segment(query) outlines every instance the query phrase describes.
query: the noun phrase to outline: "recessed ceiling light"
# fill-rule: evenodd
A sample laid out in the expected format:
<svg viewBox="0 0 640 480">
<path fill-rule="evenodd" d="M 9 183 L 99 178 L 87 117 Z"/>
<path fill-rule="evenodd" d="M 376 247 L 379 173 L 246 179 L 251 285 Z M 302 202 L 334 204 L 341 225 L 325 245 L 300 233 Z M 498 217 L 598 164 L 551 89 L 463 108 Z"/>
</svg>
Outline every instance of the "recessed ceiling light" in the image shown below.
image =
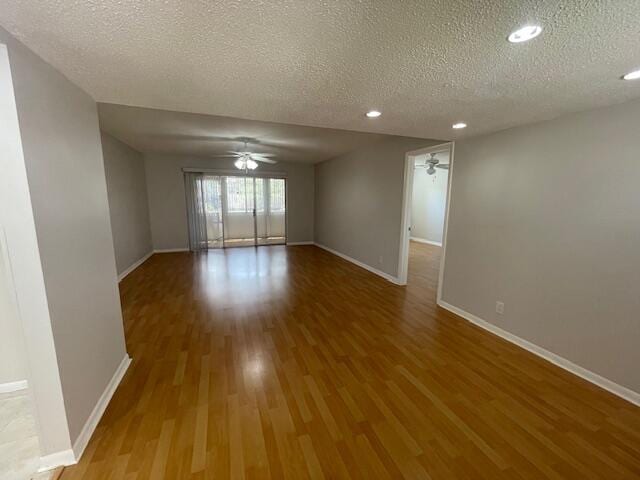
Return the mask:
<svg viewBox="0 0 640 480">
<path fill-rule="evenodd" d="M 376 110 L 372 110 L 366 113 L 366 115 L 367 117 L 372 118 L 376 118 L 380 116 L 381 116 L 381 112 Z"/>
<path fill-rule="evenodd" d="M 467 124 L 462 122 L 460 122 L 452 125 L 452 128 L 455 129 L 462 129 L 467 127 Z"/>
<path fill-rule="evenodd" d="M 520 43 L 525 42 L 534 38 L 538 36 L 542 31 L 542 27 L 538 25 L 529 25 L 521 28 L 511 33 L 508 37 L 508 41 L 512 43 Z"/>
<path fill-rule="evenodd" d="M 633 80 L 640 79 L 640 69 L 628 73 L 625 75 L 623 77 L 624 80 Z"/>
</svg>

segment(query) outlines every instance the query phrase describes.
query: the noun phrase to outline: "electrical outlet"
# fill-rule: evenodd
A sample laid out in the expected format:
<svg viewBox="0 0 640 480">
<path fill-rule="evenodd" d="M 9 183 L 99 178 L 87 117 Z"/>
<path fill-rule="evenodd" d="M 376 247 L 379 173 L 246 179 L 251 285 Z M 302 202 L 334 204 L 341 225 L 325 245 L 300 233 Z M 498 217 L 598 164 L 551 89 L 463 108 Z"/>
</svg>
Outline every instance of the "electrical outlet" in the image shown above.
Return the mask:
<svg viewBox="0 0 640 480">
<path fill-rule="evenodd" d="M 495 309 L 497 314 L 503 314 L 504 312 L 504 303 L 500 301 L 497 301 L 496 303 L 496 307 Z"/>
</svg>

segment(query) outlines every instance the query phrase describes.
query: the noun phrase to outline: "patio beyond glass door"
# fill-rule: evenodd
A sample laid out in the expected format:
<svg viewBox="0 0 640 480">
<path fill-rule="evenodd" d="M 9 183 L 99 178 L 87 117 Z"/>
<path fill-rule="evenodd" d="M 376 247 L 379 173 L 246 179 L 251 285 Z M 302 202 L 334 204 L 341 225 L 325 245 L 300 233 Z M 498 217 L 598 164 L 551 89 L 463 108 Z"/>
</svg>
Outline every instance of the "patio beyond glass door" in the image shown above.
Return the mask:
<svg viewBox="0 0 640 480">
<path fill-rule="evenodd" d="M 286 244 L 286 180 L 282 178 L 243 176 L 218 176 L 202 174 L 191 174 L 187 177 L 190 226 L 190 236 L 196 235 L 204 238 L 190 244 L 203 245 L 197 249 L 208 248 Z M 207 228 L 198 228 L 199 224 Z"/>
</svg>

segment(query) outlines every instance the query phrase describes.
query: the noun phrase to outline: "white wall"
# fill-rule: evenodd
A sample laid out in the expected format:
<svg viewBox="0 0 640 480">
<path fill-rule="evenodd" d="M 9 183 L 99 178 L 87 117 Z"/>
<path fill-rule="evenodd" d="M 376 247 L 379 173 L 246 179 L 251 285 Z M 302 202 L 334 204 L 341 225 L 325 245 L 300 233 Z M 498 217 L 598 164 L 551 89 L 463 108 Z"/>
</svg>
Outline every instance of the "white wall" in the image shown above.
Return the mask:
<svg viewBox="0 0 640 480">
<path fill-rule="evenodd" d="M 401 137 L 388 137 L 358 150 L 327 161 L 316 164 L 315 241 L 321 244 L 393 276 L 397 276 L 398 266 L 405 159 L 406 152 L 439 143 L 432 140 Z"/>
<path fill-rule="evenodd" d="M 49 397 L 41 383 L 53 388 L 58 375 L 43 380 L 44 370 L 35 373 L 36 402 L 44 402 L 38 410 L 38 419 L 45 433 L 41 435 L 43 454 L 54 453 L 74 442 L 126 353 L 120 306 L 96 104 L 93 99 L 0 28 L 0 42 L 7 44 L 15 97 L 23 156 L 23 165 L 14 146 L 11 173 L 21 189 L 25 186 L 22 169 L 26 169 L 28 192 L 19 191 L 11 184 L 3 211 L 19 207 L 20 211 L 3 214 L 2 222 L 5 226 L 21 316 L 25 321 L 25 338 L 29 352 L 30 372 L 34 372 L 32 357 L 46 355 L 51 366 L 57 363 L 65 410 L 51 413 L 51 405 L 57 402 L 55 391 Z M 40 345 L 44 350 L 34 351 L 28 347 L 36 344 L 32 337 L 40 338 L 48 332 L 52 333 L 55 346 Z M 33 243 L 28 223 L 34 219 L 37 246 Z M 38 251 L 42 277 L 38 278 L 36 266 Z M 33 302 L 39 306 L 39 312 L 29 311 Z M 31 209 L 27 209 L 26 194 L 30 197 Z M 22 275 L 23 268 L 28 268 L 29 278 Z M 67 441 L 63 441 L 64 429 L 68 430 Z M 40 290 L 43 278 L 46 294 Z M 55 361 L 49 358 L 55 347 Z M 20 237 L 26 227 L 28 236 Z"/>
<path fill-rule="evenodd" d="M 188 167 L 227 170 L 236 170 L 233 164 L 233 160 L 171 155 L 145 154 L 145 164 L 153 244 L 154 249 L 169 249 L 188 248 L 187 212 L 182 168 Z M 314 189 L 314 165 L 280 162 L 274 165 L 260 164 L 259 171 L 283 172 L 287 174 L 287 202 L 288 226 L 287 230 L 288 242 L 296 242 L 313 241 Z"/>
<path fill-rule="evenodd" d="M 13 284 L 13 276 L 9 262 L 4 231 L 0 225 L 0 384 L 8 384 L 27 380 L 27 366 L 25 354 L 25 346 L 23 338 L 22 323 L 18 315 L 15 290 Z"/>
<path fill-rule="evenodd" d="M 457 142 L 455 151 L 443 291 L 443 300 L 636 392 L 640 392 L 640 137 L 640 101 L 599 109 Z M 496 300 L 505 302 L 504 315 L 495 314 Z"/>
<path fill-rule="evenodd" d="M 426 168 L 419 167 L 414 169 L 411 212 L 411 237 L 438 244 L 442 244 L 448 177 L 448 170 L 436 169 L 436 173 L 428 176 Z M 438 154 L 439 163 L 449 163 L 448 152 Z"/>
<path fill-rule="evenodd" d="M 110 215 L 117 271 L 119 275 L 152 251 L 151 232 L 147 199 L 146 178 L 143 155 L 111 136 L 103 132 L 101 137 Z"/>
</svg>

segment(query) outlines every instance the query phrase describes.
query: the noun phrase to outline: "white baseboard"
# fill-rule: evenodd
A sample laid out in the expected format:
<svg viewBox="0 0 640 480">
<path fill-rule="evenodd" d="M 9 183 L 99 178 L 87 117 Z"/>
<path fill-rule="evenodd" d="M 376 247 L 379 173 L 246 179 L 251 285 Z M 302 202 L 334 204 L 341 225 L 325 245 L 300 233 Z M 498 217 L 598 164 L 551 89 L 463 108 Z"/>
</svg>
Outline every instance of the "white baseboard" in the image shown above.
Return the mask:
<svg viewBox="0 0 640 480">
<path fill-rule="evenodd" d="M 436 246 L 442 247 L 442 243 L 440 242 L 431 241 L 423 238 L 415 237 L 410 237 L 410 240 L 413 241 L 420 243 L 433 245 Z"/>
<path fill-rule="evenodd" d="M 356 265 L 377 275 L 380 276 L 388 281 L 397 285 L 401 285 L 397 277 L 395 277 L 387 273 L 370 266 L 360 261 L 339 252 L 328 247 L 318 243 L 313 243 L 317 246 Z"/>
<path fill-rule="evenodd" d="M 309 245 L 313 245 L 315 243 L 312 241 L 304 241 L 300 242 L 287 242 L 286 245 L 289 246 Z"/>
<path fill-rule="evenodd" d="M 153 250 L 153 253 L 171 253 L 182 252 L 186 252 L 191 251 L 187 248 L 176 248 L 174 249 L 157 249 Z"/>
<path fill-rule="evenodd" d="M 599 375 L 576 364 L 558 355 L 502 329 L 478 317 L 459 308 L 440 300 L 437 304 L 445 309 L 486 330 L 542 358 L 565 370 L 586 380 L 636 405 L 640 406 L 640 394 Z"/>
<path fill-rule="evenodd" d="M 5 393 L 9 393 L 18 391 L 23 390 L 28 388 L 28 384 L 27 380 L 21 380 L 19 381 L 9 382 L 0 384 L 0 394 Z"/>
<path fill-rule="evenodd" d="M 118 282 L 122 281 L 125 277 L 138 267 L 153 255 L 154 251 L 152 250 L 144 256 L 129 267 L 123 272 L 118 276 Z"/>
<path fill-rule="evenodd" d="M 80 459 L 106 408 L 131 362 L 131 359 L 127 353 L 122 360 L 98 401 L 73 445 L 73 454 L 77 462 Z"/>
<path fill-rule="evenodd" d="M 40 457 L 39 464 L 38 472 L 43 472 L 54 469 L 61 466 L 68 466 L 77 463 L 77 460 L 72 449 L 68 449 L 63 451 L 48 455 Z"/>
</svg>

